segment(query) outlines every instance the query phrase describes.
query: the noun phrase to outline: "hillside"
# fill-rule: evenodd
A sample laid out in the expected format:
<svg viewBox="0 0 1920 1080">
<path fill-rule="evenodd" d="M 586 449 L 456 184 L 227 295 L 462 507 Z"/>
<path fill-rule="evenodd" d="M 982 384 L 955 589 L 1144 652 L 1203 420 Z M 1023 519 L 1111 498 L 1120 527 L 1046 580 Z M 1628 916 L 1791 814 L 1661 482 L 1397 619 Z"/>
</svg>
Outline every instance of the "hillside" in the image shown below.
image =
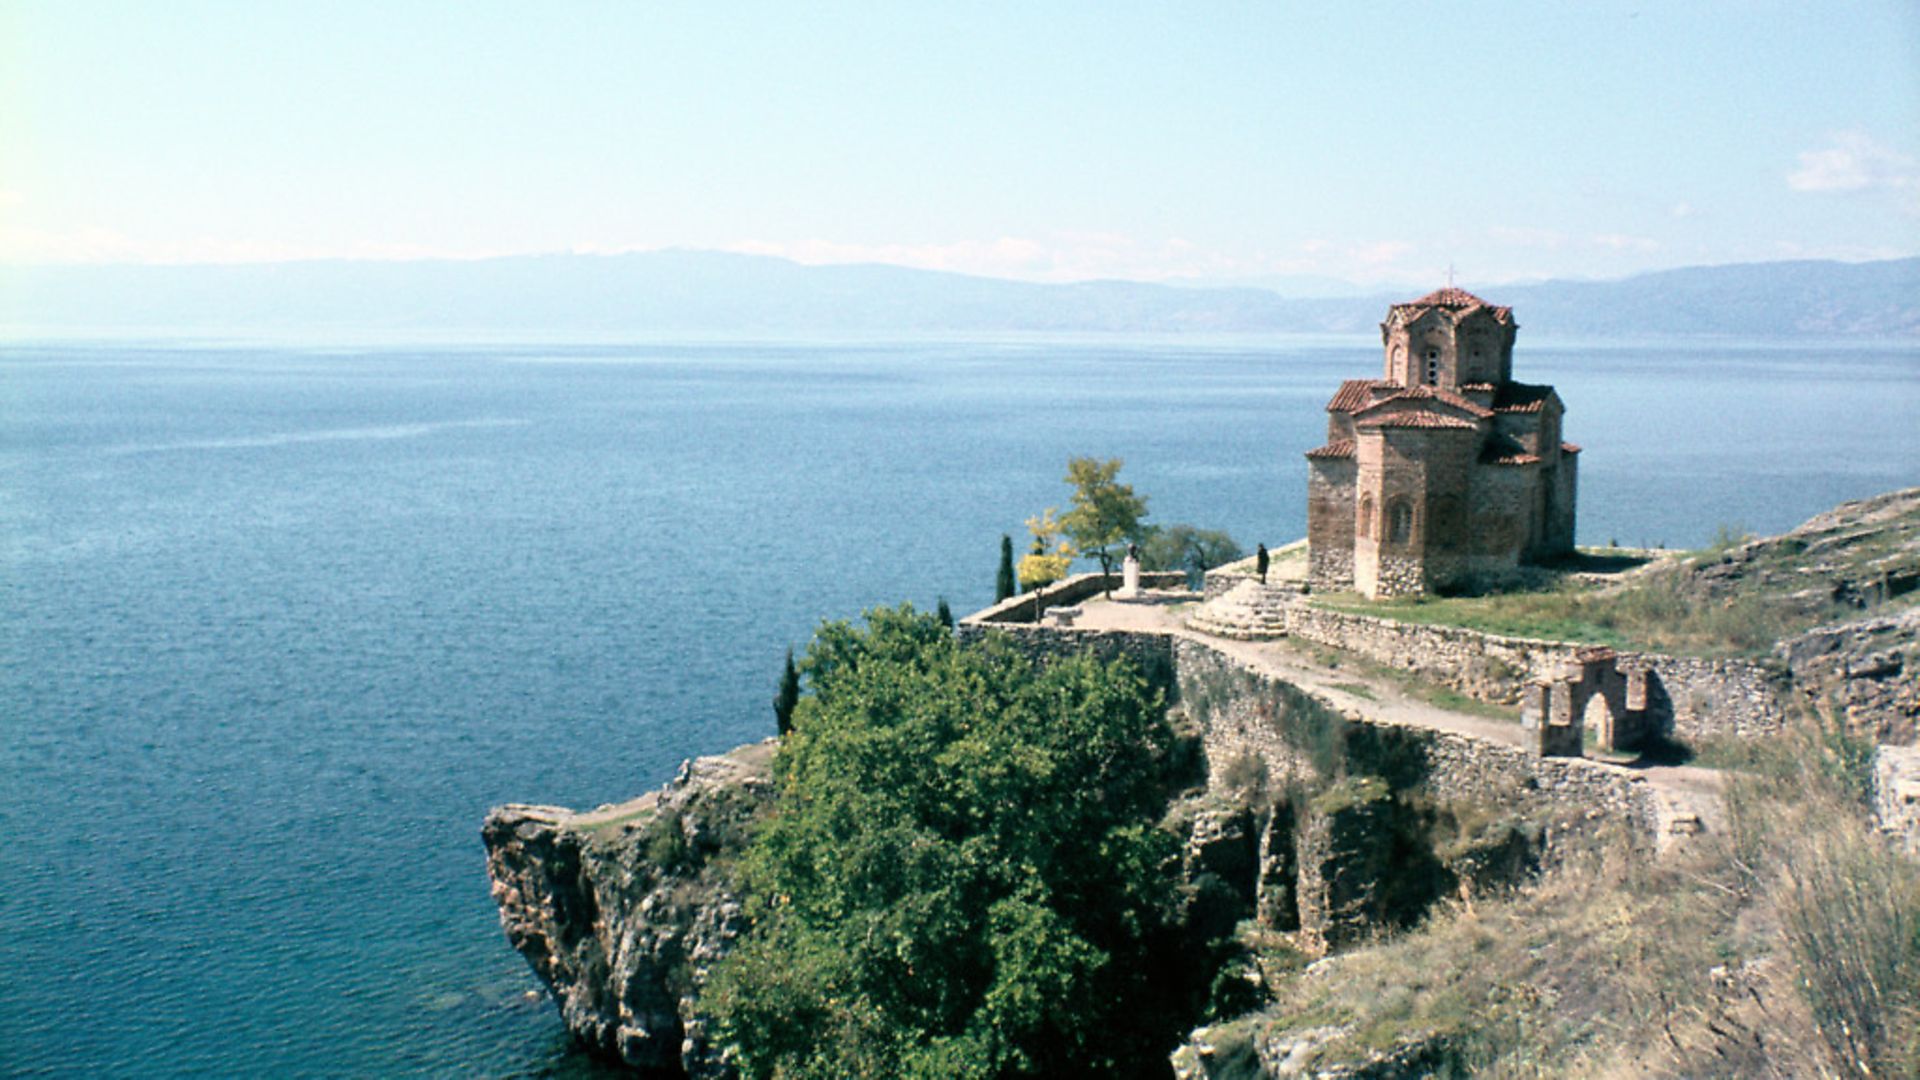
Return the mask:
<svg viewBox="0 0 1920 1080">
<path fill-rule="evenodd" d="M 1910 745 L 1914 610 L 1893 593 L 1920 491 L 1840 506 L 1790 534 L 1648 572 L 1680 575 L 1700 605 L 1740 593 L 1847 603 L 1854 618 L 1796 635 L 1762 687 L 1709 663 L 1705 675 L 1762 697 L 1773 720 L 1736 730 L 1717 722 L 1741 704 L 1715 690 L 1675 717 L 1675 733 L 1703 752 L 1695 764 L 1532 749 L 1511 716 L 1434 717 L 1406 697 L 1415 667 L 1375 669 L 1331 647 L 1282 658 L 1197 632 L 1101 626 L 1091 595 L 1073 630 L 977 613 L 952 630 L 908 608 L 869 612 L 867 628 L 825 624 L 802 664 L 809 688 L 781 741 L 690 764 L 660 793 L 582 814 L 555 807 L 502 806 L 482 830 L 503 925 L 584 1045 L 604 1057 L 701 1076 L 1167 1076 L 1203 1080 L 1280 1076 L 1913 1075 L 1920 1058 L 1920 866 L 1898 844 L 1920 845 L 1920 755 Z"/>
<path fill-rule="evenodd" d="M 1038 284 L 882 265 L 807 266 L 771 257 L 695 251 L 662 251 L 619 255 L 522 256 L 466 261 L 324 261 L 223 265 L 82 265 L 0 268 L 0 334 L 22 337 L 124 333 L 238 336 L 267 333 L 520 335 L 538 337 L 686 334 L 744 335 L 1059 332 L 1218 333 L 1373 332 L 1387 304 L 1409 295 L 1289 297 L 1261 288 L 1191 288 L 1121 281 Z M 1701 335 L 1920 338 L 1920 258 L 1867 263 L 1787 262 L 1679 269 L 1605 282 L 1560 281 L 1486 288 L 1489 298 L 1518 308 L 1529 335 Z"/>
</svg>

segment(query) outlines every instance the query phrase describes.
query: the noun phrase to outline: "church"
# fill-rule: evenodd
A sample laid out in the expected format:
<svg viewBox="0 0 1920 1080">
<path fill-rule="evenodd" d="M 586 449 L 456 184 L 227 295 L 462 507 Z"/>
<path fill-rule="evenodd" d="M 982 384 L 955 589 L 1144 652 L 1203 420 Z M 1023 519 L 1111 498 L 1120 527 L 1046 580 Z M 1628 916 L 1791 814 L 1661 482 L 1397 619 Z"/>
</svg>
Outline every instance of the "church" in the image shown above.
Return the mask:
<svg viewBox="0 0 1920 1080">
<path fill-rule="evenodd" d="M 1508 577 L 1524 562 L 1546 562 L 1573 552 L 1578 446 L 1562 441 L 1563 406 L 1553 387 L 1512 381 L 1512 353 L 1517 327 L 1510 308 L 1493 305 L 1450 285 L 1413 301 L 1392 305 L 1381 327 L 1385 358 L 1383 378 L 1345 380 L 1329 402 L 1327 444 L 1309 451 L 1308 534 L 1310 584 L 1316 591 L 1352 590 L 1370 598 L 1418 595 Z"/>
</svg>

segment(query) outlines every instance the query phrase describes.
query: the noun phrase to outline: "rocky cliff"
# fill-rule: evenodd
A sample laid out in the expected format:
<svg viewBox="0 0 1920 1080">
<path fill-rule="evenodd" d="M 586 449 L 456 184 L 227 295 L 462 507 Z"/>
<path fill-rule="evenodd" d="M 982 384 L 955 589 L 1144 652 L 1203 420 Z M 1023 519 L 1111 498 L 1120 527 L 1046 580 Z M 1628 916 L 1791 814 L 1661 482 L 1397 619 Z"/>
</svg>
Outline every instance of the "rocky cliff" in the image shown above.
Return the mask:
<svg viewBox="0 0 1920 1080">
<path fill-rule="evenodd" d="M 772 741 L 689 761 L 666 787 L 629 802 L 580 813 L 553 806 L 508 805 L 493 810 L 482 828 L 493 892 L 508 939 L 549 988 L 569 1029 L 595 1054 L 643 1069 L 684 1070 L 694 1077 L 726 1074 L 706 1039 L 694 1006 L 708 970 L 742 928 L 742 907 L 730 884 L 727 863 L 744 838 L 745 827 L 769 804 Z"/>
</svg>

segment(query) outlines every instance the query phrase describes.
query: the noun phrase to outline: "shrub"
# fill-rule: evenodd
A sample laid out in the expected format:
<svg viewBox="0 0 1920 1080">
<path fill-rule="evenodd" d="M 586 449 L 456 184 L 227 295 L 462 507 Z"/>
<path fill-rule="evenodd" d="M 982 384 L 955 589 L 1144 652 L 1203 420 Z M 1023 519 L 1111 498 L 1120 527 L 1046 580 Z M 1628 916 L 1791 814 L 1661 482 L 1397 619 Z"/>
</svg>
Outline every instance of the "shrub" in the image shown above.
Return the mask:
<svg viewBox="0 0 1920 1080">
<path fill-rule="evenodd" d="M 1122 1075 L 1163 1063 L 1199 995 L 1177 952 L 1177 840 L 1149 824 L 1165 809 L 1164 764 L 1173 739 L 1158 695 L 1128 660 L 1102 663 L 1085 654 L 1037 668 L 1001 641 L 961 645 L 932 618 L 905 608 L 869 612 L 866 626 L 823 625 L 802 664 L 810 689 L 774 762 L 779 803 L 740 861 L 750 924 L 734 952 L 716 968 L 707 996 L 717 1036 L 746 1076 L 877 1076 Z"/>
</svg>

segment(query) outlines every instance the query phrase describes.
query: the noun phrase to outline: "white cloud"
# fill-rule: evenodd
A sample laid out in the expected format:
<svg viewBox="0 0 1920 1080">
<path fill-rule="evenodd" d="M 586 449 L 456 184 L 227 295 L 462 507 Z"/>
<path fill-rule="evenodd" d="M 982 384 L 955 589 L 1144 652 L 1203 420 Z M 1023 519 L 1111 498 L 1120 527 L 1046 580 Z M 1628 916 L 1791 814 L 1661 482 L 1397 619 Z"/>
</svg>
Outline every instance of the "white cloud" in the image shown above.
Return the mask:
<svg viewBox="0 0 1920 1080">
<path fill-rule="evenodd" d="M 1905 191 L 1920 188 L 1920 168 L 1912 157 L 1898 152 L 1858 130 L 1833 134 L 1826 147 L 1801 152 L 1798 156 L 1799 167 L 1787 175 L 1786 182 L 1791 189 L 1804 192 L 1852 192 L 1879 189 Z"/>
<path fill-rule="evenodd" d="M 1537 248 L 1549 250 L 1559 250 L 1567 245 L 1569 238 L 1562 232 L 1550 229 L 1527 227 L 1493 226 L 1488 229 L 1488 235 L 1499 242 L 1525 248 Z"/>
<path fill-rule="evenodd" d="M 1616 251 L 1652 252 L 1661 248 L 1659 242 L 1651 238 L 1617 233 L 1607 233 L 1591 236 L 1590 241 L 1596 246 Z"/>
</svg>

